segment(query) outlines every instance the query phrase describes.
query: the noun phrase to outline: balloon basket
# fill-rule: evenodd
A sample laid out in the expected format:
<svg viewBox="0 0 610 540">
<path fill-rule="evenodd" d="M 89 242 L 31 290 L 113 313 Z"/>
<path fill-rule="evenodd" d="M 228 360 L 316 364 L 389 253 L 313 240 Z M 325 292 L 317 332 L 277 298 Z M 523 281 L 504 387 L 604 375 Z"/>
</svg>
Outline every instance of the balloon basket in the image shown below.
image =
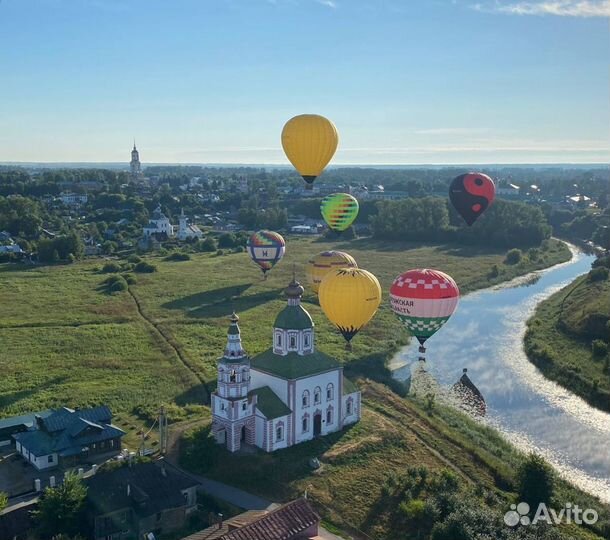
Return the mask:
<svg viewBox="0 0 610 540">
<path fill-rule="evenodd" d="M 353 350 L 353 346 L 352 346 L 351 342 L 347 342 L 345 346 L 345 350 L 349 352 L 351 352 Z"/>
<path fill-rule="evenodd" d="M 425 354 L 426 350 L 426 348 L 424 346 L 420 345 L 418 350 L 420 354 Z"/>
</svg>

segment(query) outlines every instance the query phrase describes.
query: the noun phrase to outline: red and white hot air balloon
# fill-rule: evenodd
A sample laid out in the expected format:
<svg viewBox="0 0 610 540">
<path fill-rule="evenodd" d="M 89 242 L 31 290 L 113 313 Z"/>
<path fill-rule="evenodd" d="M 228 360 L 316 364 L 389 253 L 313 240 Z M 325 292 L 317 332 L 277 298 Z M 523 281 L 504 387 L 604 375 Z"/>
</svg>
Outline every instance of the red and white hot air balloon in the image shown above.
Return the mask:
<svg viewBox="0 0 610 540">
<path fill-rule="evenodd" d="M 459 299 L 459 289 L 455 281 L 448 275 L 440 271 L 431 269 L 413 269 L 402 274 L 395 279 L 390 289 L 390 302 L 392 310 L 407 328 L 420 342 L 420 352 L 425 353 L 424 342 L 444 325 L 456 309 Z"/>
</svg>

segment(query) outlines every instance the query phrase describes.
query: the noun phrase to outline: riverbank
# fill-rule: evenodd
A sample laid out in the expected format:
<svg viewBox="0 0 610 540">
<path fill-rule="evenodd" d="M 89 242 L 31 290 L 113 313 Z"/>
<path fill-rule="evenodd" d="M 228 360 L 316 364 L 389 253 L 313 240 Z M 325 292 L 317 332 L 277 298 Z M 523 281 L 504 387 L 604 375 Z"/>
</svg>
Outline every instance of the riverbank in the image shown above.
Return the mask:
<svg viewBox="0 0 610 540">
<path fill-rule="evenodd" d="M 610 357 L 607 350 L 602 343 L 592 346 L 593 341 L 598 340 L 608 342 L 610 329 L 607 325 L 610 318 L 610 280 L 593 281 L 586 275 L 578 278 L 569 285 L 539 304 L 534 315 L 528 322 L 528 328 L 524 338 L 524 347 L 529 358 L 542 372 L 548 378 L 560 384 L 581 397 L 590 404 L 606 412 L 610 412 Z"/>
<path fill-rule="evenodd" d="M 357 380 L 363 394 L 363 415 L 360 423 L 344 431 L 270 454 L 260 452 L 232 455 L 214 443 L 209 424 L 186 433 L 181 446 L 181 465 L 192 471 L 237 487 L 265 498 L 284 501 L 307 493 L 326 520 L 359 538 L 402 540 L 406 538 L 429 538 L 434 524 L 452 523 L 458 527 L 437 538 L 453 538 L 460 525 L 474 527 L 478 533 L 483 522 L 489 538 L 504 538 L 507 530 L 502 517 L 516 499 L 517 472 L 526 457 L 495 431 L 450 408 L 412 398 L 402 399 L 381 384 L 361 378 Z M 610 530 L 603 524 L 610 520 L 610 508 L 558 478 L 554 502 L 561 508 L 566 500 L 585 508 L 594 508 L 600 515 L 600 526 L 586 528 L 571 526 L 553 527 L 556 537 L 548 530 L 523 530 L 523 539 L 550 540 L 602 539 Z M 320 459 L 321 467 L 315 471 L 310 468 L 309 460 L 314 457 Z"/>
</svg>

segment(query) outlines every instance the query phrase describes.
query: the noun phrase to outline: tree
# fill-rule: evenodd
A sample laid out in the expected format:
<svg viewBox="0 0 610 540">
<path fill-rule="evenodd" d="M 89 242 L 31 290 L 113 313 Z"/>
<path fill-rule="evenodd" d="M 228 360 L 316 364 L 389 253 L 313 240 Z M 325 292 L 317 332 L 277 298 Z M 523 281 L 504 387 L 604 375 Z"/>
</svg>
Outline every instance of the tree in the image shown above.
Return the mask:
<svg viewBox="0 0 610 540">
<path fill-rule="evenodd" d="M 5 492 L 0 492 L 0 511 L 2 511 L 8 504 L 8 497 Z"/>
<path fill-rule="evenodd" d="M 513 265 L 517 264 L 521 261 L 522 255 L 522 254 L 521 250 L 515 248 L 508 251 L 505 258 L 504 263 L 508 265 Z"/>
<path fill-rule="evenodd" d="M 56 535 L 63 534 L 69 536 L 75 536 L 86 533 L 85 528 L 85 505 L 87 489 L 78 476 L 71 474 L 66 477 L 62 485 L 54 488 L 46 488 L 40 500 L 37 510 L 32 513 L 40 536 L 44 538 L 50 538 Z"/>
<path fill-rule="evenodd" d="M 553 496 L 554 486 L 554 475 L 552 470 L 543 458 L 537 454 L 531 453 L 521 465 L 518 471 L 518 485 L 519 501 L 528 503 L 531 509 L 536 509 L 540 503 L 548 504 Z"/>
</svg>

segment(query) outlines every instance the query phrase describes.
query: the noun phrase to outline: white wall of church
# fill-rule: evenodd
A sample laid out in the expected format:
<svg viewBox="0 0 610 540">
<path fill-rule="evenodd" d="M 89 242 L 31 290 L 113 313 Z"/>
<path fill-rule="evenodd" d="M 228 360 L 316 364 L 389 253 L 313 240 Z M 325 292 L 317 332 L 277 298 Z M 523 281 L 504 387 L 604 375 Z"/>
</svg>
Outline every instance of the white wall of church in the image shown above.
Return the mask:
<svg viewBox="0 0 610 540">
<path fill-rule="evenodd" d="M 273 391 L 284 403 L 288 403 L 288 384 L 287 380 L 278 378 L 263 372 L 257 370 L 251 367 L 250 374 L 251 378 L 250 383 L 250 391 L 267 386 L 269 386 Z"/>
<path fill-rule="evenodd" d="M 317 413 L 321 414 L 321 435 L 338 430 L 341 426 L 339 420 L 340 389 L 339 385 L 342 375 L 342 370 L 336 370 L 313 376 L 296 380 L 295 385 L 295 401 L 293 410 L 295 419 L 295 443 L 299 443 L 314 437 L 314 418 Z M 303 394 L 309 392 L 308 406 L 303 406 Z M 320 390 L 320 403 L 315 403 L 316 389 Z M 303 418 L 308 418 L 307 431 L 303 431 Z M 327 390 L 331 384 L 331 400 L 327 399 Z M 331 412 L 331 422 L 327 423 L 327 412 L 330 408 Z"/>
<path fill-rule="evenodd" d="M 343 399 L 343 424 L 346 425 L 354 423 L 358 421 L 360 417 L 361 398 L 361 394 L 359 391 L 343 396 L 342 401 Z M 351 411 L 351 415 L 347 413 Z"/>
<path fill-rule="evenodd" d="M 289 425 L 288 416 L 284 416 L 272 420 L 272 431 L 271 429 L 272 437 L 272 451 L 288 447 L 288 433 Z"/>
</svg>

